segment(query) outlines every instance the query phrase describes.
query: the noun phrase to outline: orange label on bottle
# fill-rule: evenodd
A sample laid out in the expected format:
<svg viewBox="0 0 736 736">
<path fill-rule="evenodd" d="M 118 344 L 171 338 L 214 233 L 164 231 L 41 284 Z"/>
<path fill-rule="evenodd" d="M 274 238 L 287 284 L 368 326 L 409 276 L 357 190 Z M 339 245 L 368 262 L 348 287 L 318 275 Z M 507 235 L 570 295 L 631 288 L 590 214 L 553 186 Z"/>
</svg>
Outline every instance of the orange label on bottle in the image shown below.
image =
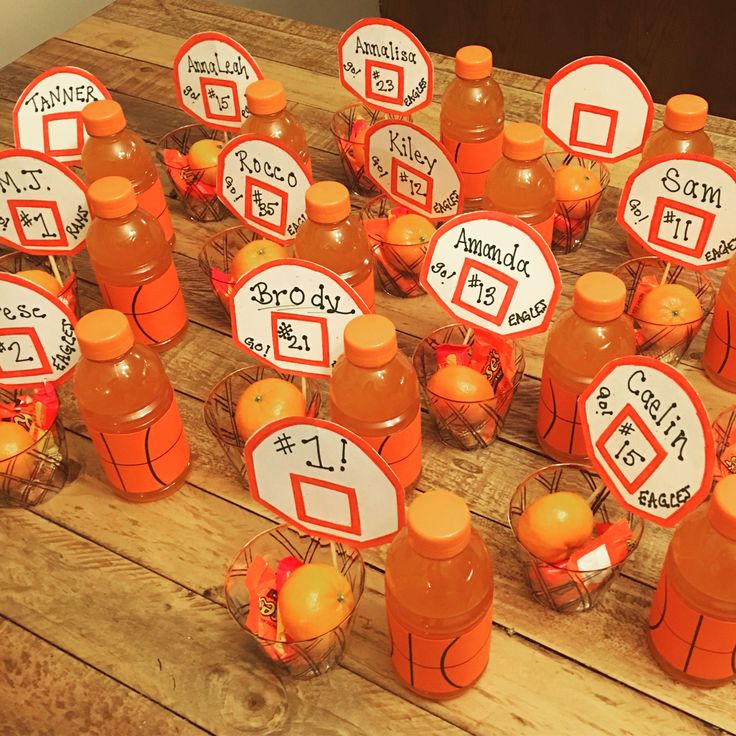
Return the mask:
<svg viewBox="0 0 736 736">
<path fill-rule="evenodd" d="M 138 286 L 117 286 L 100 282 L 99 287 L 106 306 L 121 311 L 128 317 L 137 342 L 154 345 L 166 342 L 175 336 L 186 326 L 188 318 L 175 266 L 172 262 L 166 272 L 157 278 Z"/>
<path fill-rule="evenodd" d="M 429 638 L 401 624 L 387 604 L 388 625 L 391 644 L 391 662 L 398 676 L 410 686 L 422 692 L 440 695 L 456 692 L 474 683 L 484 671 L 489 658 L 492 628 L 492 609 L 491 605 L 479 622 L 466 632 L 451 638 Z"/>
<path fill-rule="evenodd" d="M 162 185 L 158 175 L 154 184 L 147 189 L 141 192 L 136 192 L 139 206 L 146 211 L 155 216 L 162 228 L 167 241 L 172 241 L 174 235 L 174 231 L 170 213 L 165 198 Z"/>
<path fill-rule="evenodd" d="M 707 338 L 702 360 L 705 367 L 712 372 L 721 376 L 728 381 L 736 382 L 736 318 L 726 307 L 721 298 L 717 298 L 714 310 L 710 329 Z"/>
<path fill-rule="evenodd" d="M 461 142 L 443 134 L 440 141 L 447 149 L 451 157 L 455 161 L 463 179 L 465 199 L 476 199 L 484 196 L 486 176 L 490 168 L 501 157 L 502 141 L 502 132 L 495 137 L 485 142 Z"/>
<path fill-rule="evenodd" d="M 554 218 L 554 213 L 542 222 L 531 225 L 543 238 L 547 244 L 551 246 L 552 242 Z"/>
<path fill-rule="evenodd" d="M 117 489 L 129 493 L 149 493 L 159 491 L 178 479 L 186 469 L 190 459 L 190 451 L 176 401 L 172 400 L 171 405 L 161 417 L 145 429 L 127 433 L 104 433 L 89 429 L 92 442 L 100 457 L 109 482 Z"/>
<path fill-rule="evenodd" d="M 361 282 L 352 286 L 366 304 L 371 312 L 375 312 L 375 298 L 374 275 L 372 267 L 369 276 Z"/>
<path fill-rule="evenodd" d="M 582 458 L 586 457 L 587 453 L 581 423 L 581 417 L 578 411 L 578 394 L 560 385 L 550 377 L 547 369 L 543 368 L 537 418 L 537 434 L 539 438 L 558 452 Z"/>
<path fill-rule="evenodd" d="M 365 441 L 387 462 L 398 477 L 399 481 L 404 487 L 408 487 L 418 479 L 421 472 L 422 453 L 421 442 L 421 412 L 417 410 L 417 415 L 407 427 L 393 433 L 376 437 L 362 436 Z"/>
<path fill-rule="evenodd" d="M 653 601 L 649 621 L 649 635 L 652 646 L 662 659 L 675 669 L 695 678 L 717 682 L 725 681 L 736 676 L 736 621 L 728 621 L 705 615 L 691 606 L 684 600 L 663 571 Z"/>
</svg>

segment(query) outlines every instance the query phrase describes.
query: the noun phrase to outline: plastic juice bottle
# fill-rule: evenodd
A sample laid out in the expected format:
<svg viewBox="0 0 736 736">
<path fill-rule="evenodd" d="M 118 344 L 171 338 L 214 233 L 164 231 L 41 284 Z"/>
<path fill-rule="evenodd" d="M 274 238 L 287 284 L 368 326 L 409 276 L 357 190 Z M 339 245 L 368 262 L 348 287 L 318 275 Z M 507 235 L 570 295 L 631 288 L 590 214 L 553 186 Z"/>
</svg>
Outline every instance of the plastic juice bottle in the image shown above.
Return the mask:
<svg viewBox="0 0 736 736">
<path fill-rule="evenodd" d="M 544 133 L 541 127 L 535 124 L 523 122 L 508 124 L 503 131 L 502 155 L 491 168 L 486 178 L 484 208 L 515 216 L 532 226 L 540 233 L 547 243 L 551 245 L 555 203 L 555 186 L 553 172 L 541 158 L 544 152 Z"/>
<path fill-rule="evenodd" d="M 578 279 L 575 285 L 572 306 L 558 318 L 550 330 L 545 350 L 536 430 L 539 443 L 546 454 L 559 461 L 582 461 L 587 455 L 577 409 L 577 399 L 601 368 L 610 360 L 635 354 L 635 332 L 631 318 L 624 312 L 626 288 L 623 282 L 613 274 L 601 272 L 589 272 Z"/>
<path fill-rule="evenodd" d="M 736 257 L 732 257 L 723 278 L 716 298 L 712 321 L 710 326 L 702 359 L 703 367 L 708 378 L 716 385 L 724 390 L 736 393 Z"/>
<path fill-rule="evenodd" d="M 187 313 L 170 249 L 156 218 L 137 206 L 136 197 L 130 180 L 117 176 L 99 178 L 89 186 L 87 195 L 94 217 L 88 232 L 87 245 L 90 259 L 105 305 L 123 312 L 130 322 L 136 341 L 163 349 L 170 347 L 183 337 L 188 324 Z"/>
<path fill-rule="evenodd" d="M 88 184 L 106 176 L 123 176 L 132 182 L 140 207 L 156 217 L 163 230 L 165 239 L 171 249 L 175 241 L 175 233 L 159 176 L 150 152 L 141 137 L 126 127 L 126 120 L 120 104 L 115 101 L 106 99 L 93 102 L 85 106 L 82 111 L 82 118 L 89 137 L 85 144 L 81 154 L 82 167 Z"/>
<path fill-rule="evenodd" d="M 709 502 L 700 506 L 679 524 L 670 543 L 649 618 L 649 644 L 655 659 L 668 675 L 685 684 L 703 687 L 716 687 L 736 680 L 736 584 L 736 476 L 730 475 L 719 481 Z"/>
<path fill-rule="evenodd" d="M 690 94 L 680 94 L 670 98 L 666 104 L 664 115 L 664 125 L 650 135 L 644 146 L 641 159 L 642 163 L 655 157 L 667 154 L 684 153 L 702 154 L 709 156 L 713 156 L 713 144 L 703 129 L 707 119 L 708 107 L 707 101 L 701 97 Z M 630 255 L 634 258 L 653 255 L 642 247 L 633 237 L 627 235 L 627 245 Z"/>
<path fill-rule="evenodd" d="M 349 190 L 339 182 L 323 181 L 312 185 L 306 192 L 306 208 L 307 220 L 300 225 L 294 243 L 294 250 L 296 257 L 317 263 L 335 272 L 358 292 L 372 311 L 374 306 L 373 256 L 366 232 L 360 220 L 351 214 Z"/>
<path fill-rule="evenodd" d="M 493 583 L 493 561 L 489 551 L 479 534 L 473 529 L 467 505 L 460 497 L 447 491 L 432 491 L 419 496 L 409 505 L 406 527 L 395 537 L 388 551 L 385 579 L 385 594 L 391 645 L 391 658 L 394 669 L 408 688 L 425 697 L 439 699 L 453 697 L 474 684 L 485 670 L 489 656 L 492 623 Z"/>
<path fill-rule="evenodd" d="M 384 316 L 371 314 L 358 316 L 349 322 L 344 333 L 344 354 L 336 361 L 330 381 L 330 416 L 332 420 L 361 436 L 379 453 L 395 472 L 405 489 L 413 488 L 421 475 L 421 424 L 419 387 L 418 380 L 410 360 L 398 350 L 396 331 L 392 322 Z"/>
<path fill-rule="evenodd" d="M 311 161 L 305 133 L 295 116 L 286 109 L 286 98 L 284 89 L 281 83 L 275 80 L 264 79 L 253 82 L 246 88 L 246 98 L 250 116 L 243 122 L 240 133 L 245 134 L 254 134 L 274 139 L 302 161 L 311 177 Z"/>
<path fill-rule="evenodd" d="M 456 162 L 463 176 L 466 203 L 471 207 L 481 207 L 487 172 L 501 155 L 502 136 L 504 120 L 504 101 L 501 89 L 491 75 L 493 67 L 492 51 L 482 46 L 473 45 L 460 48 L 455 55 L 455 69 L 456 79 L 451 82 L 443 95 L 440 114 L 441 141 Z"/>
<path fill-rule="evenodd" d="M 81 416 L 86 425 L 109 482 L 120 496 L 131 501 L 152 501 L 172 494 L 185 482 L 190 466 L 190 452 L 172 387 L 159 357 L 151 348 L 136 342 L 128 319 L 119 310 L 101 309 L 87 314 L 80 319 L 75 329 L 82 355 L 75 369 L 74 388 Z"/>
</svg>

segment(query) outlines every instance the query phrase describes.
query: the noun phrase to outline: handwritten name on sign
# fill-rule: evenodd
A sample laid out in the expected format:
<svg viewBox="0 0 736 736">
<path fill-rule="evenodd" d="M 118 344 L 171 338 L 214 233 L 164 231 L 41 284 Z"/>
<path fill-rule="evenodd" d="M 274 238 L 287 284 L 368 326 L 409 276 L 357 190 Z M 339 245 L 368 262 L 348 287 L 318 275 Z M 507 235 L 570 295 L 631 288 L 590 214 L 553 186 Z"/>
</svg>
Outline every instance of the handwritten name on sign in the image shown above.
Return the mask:
<svg viewBox="0 0 736 736">
<path fill-rule="evenodd" d="M 305 194 L 313 181 L 305 165 L 294 155 L 279 143 L 254 135 L 243 135 L 235 138 L 223 148 L 218 157 L 217 190 L 218 197 L 239 220 L 264 236 L 283 243 L 293 240 L 300 224 L 306 220 Z"/>
<path fill-rule="evenodd" d="M 73 165 L 79 163 L 82 149 L 87 137 L 81 117 L 81 111 L 89 103 L 102 99 L 110 99 L 110 93 L 98 79 L 85 70 L 74 67 L 57 67 L 48 70 L 34 79 L 23 91 L 13 109 L 13 123 L 15 146 L 19 148 L 40 151 L 63 163 Z"/>
<path fill-rule="evenodd" d="M 80 355 L 74 329 L 77 320 L 67 306 L 52 294 L 23 278 L 7 273 L 0 273 L 0 385 L 7 388 L 36 386 L 46 383 L 58 383 L 68 378 Z"/>
<path fill-rule="evenodd" d="M 624 507 L 662 526 L 673 526 L 706 497 L 711 487 L 714 461 L 714 444 L 707 413 L 696 391 L 676 369 L 652 358 L 640 356 L 618 359 L 610 362 L 599 372 L 579 399 L 584 436 L 591 462 Z"/>
<path fill-rule="evenodd" d="M 337 424 L 313 418 L 291 417 L 267 424 L 252 436 L 245 445 L 245 456 L 249 485 L 254 499 L 306 533 L 360 547 L 375 546 L 389 542 L 404 525 L 404 491 L 395 474 L 388 465 L 365 440 Z"/>
<path fill-rule="evenodd" d="M 645 162 L 627 180 L 618 206 L 617 219 L 623 228 L 649 250 L 672 262 L 691 268 L 714 268 L 729 260 L 736 250 L 736 172 L 726 164 L 709 157 L 692 154 L 663 155 Z"/>
<path fill-rule="evenodd" d="M 542 110 L 542 125 L 546 133 L 564 149 L 581 155 L 612 162 L 626 158 L 641 150 L 651 128 L 654 110 L 653 100 L 642 80 L 628 65 L 614 58 L 603 56 L 590 56 L 571 62 L 558 71 L 550 80 L 544 90 Z"/>
<path fill-rule="evenodd" d="M 384 193 L 432 220 L 446 220 L 462 211 L 463 202 L 462 179 L 458 170 L 445 148 L 437 140 L 417 126 L 409 122 L 386 120 L 370 128 L 365 139 L 367 166 L 367 173 Z"/>
<path fill-rule="evenodd" d="M 547 244 L 534 229 L 517 219 L 504 214 L 481 211 L 457 216 L 439 228 L 432 237 L 422 269 L 420 283 L 451 315 L 462 322 L 498 335 L 519 337 L 542 332 L 548 327 L 561 291 L 561 279 L 557 264 Z"/>
<path fill-rule="evenodd" d="M 405 113 L 414 112 L 428 105 L 432 101 L 433 85 L 433 67 L 430 57 L 418 39 L 407 29 L 391 20 L 376 18 L 367 18 L 359 21 L 345 31 L 338 43 L 338 54 L 340 81 L 345 88 L 372 106 L 387 112 Z"/>
<path fill-rule="evenodd" d="M 220 130 L 238 131 L 244 119 L 248 117 L 245 90 L 250 83 L 263 78 L 262 72 L 245 48 L 224 34 L 211 32 L 193 34 L 180 48 L 173 62 L 174 83 L 180 107 L 200 122 Z"/>
<path fill-rule="evenodd" d="M 247 353 L 273 367 L 300 375 L 319 378 L 330 375 L 334 364 L 343 351 L 343 333 L 348 322 L 355 317 L 370 311 L 355 290 L 330 270 L 313 263 L 296 259 L 280 259 L 263 264 L 245 275 L 235 284 L 231 298 L 231 318 L 234 342 Z"/>
<path fill-rule="evenodd" d="M 66 166 L 58 163 L 46 154 L 30 150 L 10 149 L 0 153 L 0 243 L 30 254 L 43 255 L 70 255 L 78 252 L 84 245 L 91 218 L 84 183 Z"/>
</svg>

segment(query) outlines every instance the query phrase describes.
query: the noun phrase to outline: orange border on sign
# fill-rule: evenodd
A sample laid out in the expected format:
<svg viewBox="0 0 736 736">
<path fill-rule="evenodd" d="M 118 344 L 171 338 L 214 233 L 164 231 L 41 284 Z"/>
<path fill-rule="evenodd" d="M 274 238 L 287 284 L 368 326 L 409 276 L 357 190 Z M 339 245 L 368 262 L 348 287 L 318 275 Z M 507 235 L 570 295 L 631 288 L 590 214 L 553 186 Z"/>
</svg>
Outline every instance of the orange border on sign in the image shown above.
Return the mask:
<svg viewBox="0 0 736 736">
<path fill-rule="evenodd" d="M 498 221 L 520 230 L 529 237 L 537 246 L 552 274 L 554 285 L 542 322 L 537 326 L 498 335 L 507 339 L 524 337 L 546 331 L 550 323 L 562 289 L 561 276 L 557 262 L 549 246 L 535 229 L 515 217 L 504 213 L 485 211 L 477 211 L 456 216 L 438 228 L 432 236 L 423 263 L 420 278 L 420 284 L 435 300 L 438 304 L 454 318 L 474 328 L 489 332 L 488 326 L 466 320 L 453 311 L 451 307 L 442 300 L 427 280 L 432 259 L 439 239 L 449 231 L 460 225 L 471 221 L 484 219 Z M 465 260 L 473 259 L 469 255 Z"/>
<path fill-rule="evenodd" d="M 728 174 L 736 186 L 736 171 L 724 163 L 714 158 L 698 154 L 667 154 L 645 161 L 627 178 L 623 188 L 616 214 L 616 219 L 620 226 L 643 247 L 649 252 L 665 259 L 675 264 L 698 270 L 705 270 L 722 266 L 730 259 L 731 255 L 721 260 L 712 262 L 696 263 L 678 258 L 676 253 L 669 253 L 665 254 L 658 251 L 654 251 L 648 243 L 642 239 L 624 219 L 629 199 L 634 182 L 641 174 L 653 167 L 669 161 L 686 160 L 699 161 L 715 166 Z M 678 208 L 682 204 L 677 202 Z"/>
<path fill-rule="evenodd" d="M 245 344 L 238 341 L 238 330 L 234 311 L 235 298 L 237 294 L 245 285 L 265 271 L 282 265 L 296 266 L 318 272 L 323 276 L 330 279 L 342 289 L 346 295 L 352 299 L 362 314 L 367 314 L 371 313 L 365 302 L 355 290 L 335 273 L 318 264 L 295 258 L 283 258 L 261 264 L 241 277 L 234 285 L 230 295 L 229 306 L 232 338 L 235 345 L 256 360 L 280 371 L 287 370 L 292 374 L 319 379 L 325 378 L 325 374 L 312 372 L 306 370 L 302 371 L 280 365 L 248 348 Z M 324 344 L 329 344 L 326 340 Z"/>
<path fill-rule="evenodd" d="M 373 101 L 378 100 L 400 105 L 403 99 L 404 83 L 404 79 L 405 71 L 403 67 L 372 59 L 366 59 L 365 70 L 365 80 L 366 88 L 364 93 L 367 100 Z M 395 98 L 388 95 L 381 94 L 373 89 L 373 82 L 372 73 L 374 68 L 382 69 L 386 71 L 397 73 L 397 92 Z"/>
<path fill-rule="evenodd" d="M 199 122 L 216 129 L 226 131 L 239 131 L 241 123 L 240 113 L 238 116 L 237 124 L 225 125 L 219 123 L 215 120 L 209 120 L 194 113 L 192 109 L 186 105 L 180 82 L 178 71 L 179 64 L 184 55 L 198 43 L 206 41 L 218 41 L 228 46 L 239 54 L 248 62 L 255 74 L 256 80 L 263 79 L 263 74 L 256 62 L 246 49 L 234 40 L 224 34 L 216 32 L 204 32 L 194 34 L 181 45 L 173 61 L 173 78 L 179 106 L 186 113 Z M 241 103 L 245 107 L 245 89 L 242 90 L 243 100 L 236 94 L 235 99 L 238 105 L 238 114 L 240 111 Z"/>
<path fill-rule="evenodd" d="M 35 376 L 53 371 L 49 362 L 48 357 L 45 353 L 36 329 L 33 327 L 19 327 L 17 328 L 0 328 L 0 337 L 5 336 L 25 335 L 30 338 L 36 351 L 37 357 L 42 366 L 31 369 L 21 369 L 13 371 L 4 371 L 0 370 L 0 380 L 4 377 L 10 378 L 21 376 Z"/>
<path fill-rule="evenodd" d="M 663 527 L 673 527 L 695 507 L 705 500 L 711 490 L 715 458 L 714 439 L 708 414 L 694 387 L 674 367 L 647 356 L 629 356 L 609 361 L 596 375 L 589 385 L 578 398 L 579 412 L 584 439 L 590 461 L 609 489 L 624 508 Z M 596 447 L 590 431 L 586 409 L 586 403 L 609 375 L 620 366 L 641 366 L 660 371 L 673 380 L 686 394 L 692 401 L 704 435 L 704 449 L 705 457 L 703 478 L 700 486 L 683 506 L 668 518 L 663 518 L 649 513 L 634 504 L 621 493 L 614 479 L 608 474 L 606 466 L 598 460 L 595 453 Z"/>
<path fill-rule="evenodd" d="M 206 77 L 200 77 L 200 85 L 203 102 L 206 114 L 210 117 L 216 120 L 222 120 L 236 122 L 240 125 L 241 116 L 240 113 L 240 104 L 238 98 L 238 91 L 236 83 L 231 80 L 221 80 L 216 78 Z M 208 85 L 210 87 L 224 87 L 230 91 L 234 109 L 233 114 L 227 115 L 214 111 L 210 108 L 207 90 Z"/>
<path fill-rule="evenodd" d="M 286 521 L 307 534 L 361 548 L 377 546 L 390 542 L 405 524 L 405 498 L 404 489 L 397 477 L 383 458 L 361 437 L 335 423 L 320 419 L 308 417 L 288 417 L 267 424 L 262 427 L 246 441 L 244 451 L 244 457 L 251 496 L 256 501 Z M 259 490 L 253 460 L 253 454 L 260 444 L 284 430 L 297 425 L 326 429 L 333 431 L 354 444 L 370 458 L 393 486 L 396 496 L 397 530 L 378 538 L 359 541 L 342 537 L 337 534 L 319 533 L 307 528 L 297 519 L 293 519 L 263 499 Z"/>
<path fill-rule="evenodd" d="M 475 260 L 470 257 L 466 257 L 460 270 L 457 282 L 457 286 L 452 297 L 451 302 L 462 309 L 472 312 L 484 319 L 496 325 L 500 325 L 505 319 L 516 289 L 518 282 L 511 277 L 481 262 Z M 467 303 L 462 300 L 462 293 L 465 287 L 467 277 L 471 269 L 479 271 L 504 284 L 507 288 L 506 293 L 497 313 L 493 315 L 479 307 Z"/>
<path fill-rule="evenodd" d="M 581 147 L 608 153 L 612 152 L 619 112 L 615 110 L 598 106 L 581 103 L 575 103 L 573 107 L 573 113 L 570 140 L 571 144 Z M 600 117 L 607 117 L 609 120 L 609 126 L 606 143 L 604 144 L 598 144 L 580 140 L 578 136 L 580 124 L 580 114 L 585 112 L 596 115 Z"/>
<path fill-rule="evenodd" d="M 657 197 L 654 208 L 648 236 L 649 242 L 669 249 L 676 252 L 686 253 L 696 258 L 700 258 L 705 250 L 715 218 L 715 214 L 665 197 Z M 673 242 L 664 239 L 658 234 L 662 224 L 662 214 L 666 206 L 675 211 L 695 216 L 704 222 L 694 249 L 690 249 Z"/>
<path fill-rule="evenodd" d="M 299 474 L 290 473 L 291 485 L 294 495 L 297 519 L 303 522 L 315 524 L 337 531 L 342 531 L 359 536 L 362 532 L 355 488 L 350 487 Z M 350 524 L 346 525 L 317 518 L 307 514 L 302 485 L 304 483 L 346 495 L 350 513 Z"/>
<path fill-rule="evenodd" d="M 95 86 L 96 90 L 101 94 L 103 99 L 111 99 L 111 95 L 104 85 L 93 75 L 89 72 L 79 67 L 63 66 L 51 68 L 34 78 L 25 88 L 19 97 L 13 109 L 13 119 L 14 141 L 15 145 L 18 150 L 33 150 L 31 149 L 22 149 L 19 133 L 20 129 L 19 116 L 21 110 L 27 98 L 39 83 L 56 74 L 73 74 L 81 77 Z M 77 165 L 81 163 L 78 157 L 71 161 L 65 161 L 64 163 L 69 166 Z M 43 113 L 33 113 L 43 115 Z"/>
<path fill-rule="evenodd" d="M 12 219 L 14 223 L 19 240 L 24 239 L 23 245 L 27 246 L 48 244 L 63 248 L 69 244 L 59 210 L 57 201 L 51 200 L 23 200 L 7 200 L 7 205 Z M 47 239 L 37 239 L 33 240 L 25 238 L 22 224 L 18 212 L 19 207 L 50 210 L 52 214 L 59 236 L 57 240 Z"/>
<path fill-rule="evenodd" d="M 348 39 L 360 29 L 370 25 L 388 26 L 402 33 L 423 59 L 427 68 L 427 88 L 424 93 L 426 97 L 422 103 L 407 107 L 403 112 L 407 114 L 415 112 L 429 105 L 432 101 L 433 96 L 434 74 L 432 61 L 428 53 L 417 37 L 403 26 L 389 19 L 383 18 L 364 18 L 350 26 L 341 36 L 338 42 L 338 65 L 340 82 L 345 89 L 352 94 L 360 94 L 347 81 L 344 68 L 343 48 Z M 372 106 L 385 112 L 392 113 L 398 112 L 395 108 L 382 106 L 371 99 L 363 99 L 363 101 Z M 367 73 L 365 69 L 361 73 Z"/>
<path fill-rule="evenodd" d="M 271 318 L 272 338 L 275 358 L 285 361 L 319 367 L 329 367 L 329 358 L 328 327 L 326 318 L 317 316 L 294 314 L 286 312 L 276 311 L 272 311 Z M 294 322 L 299 322 L 316 323 L 320 326 L 321 334 L 322 357 L 316 360 L 286 356 L 279 353 L 278 326 L 279 319 L 288 319 Z"/>
<path fill-rule="evenodd" d="M 580 68 L 590 65 L 605 65 L 617 69 L 626 75 L 640 91 L 648 107 L 648 112 L 643 131 L 641 141 L 634 149 L 627 151 L 616 157 L 598 157 L 607 162 L 612 163 L 625 159 L 641 151 L 651 129 L 654 113 L 654 104 L 650 93 L 642 80 L 630 66 L 615 58 L 601 55 L 583 57 L 567 64 L 557 71 L 550 79 L 544 89 L 542 105 L 541 124 L 546 134 L 566 151 L 576 152 L 564 141 L 551 131 L 547 123 L 549 110 L 551 91 L 555 84 L 568 75 Z"/>
<path fill-rule="evenodd" d="M 51 156 L 80 156 L 84 143 L 84 126 L 80 112 L 66 112 L 44 115 L 42 120 L 43 130 L 44 152 Z M 49 123 L 61 120 L 70 120 L 75 119 L 77 134 L 77 144 L 76 148 L 70 149 L 52 149 L 50 144 L 49 127 Z"/>
</svg>

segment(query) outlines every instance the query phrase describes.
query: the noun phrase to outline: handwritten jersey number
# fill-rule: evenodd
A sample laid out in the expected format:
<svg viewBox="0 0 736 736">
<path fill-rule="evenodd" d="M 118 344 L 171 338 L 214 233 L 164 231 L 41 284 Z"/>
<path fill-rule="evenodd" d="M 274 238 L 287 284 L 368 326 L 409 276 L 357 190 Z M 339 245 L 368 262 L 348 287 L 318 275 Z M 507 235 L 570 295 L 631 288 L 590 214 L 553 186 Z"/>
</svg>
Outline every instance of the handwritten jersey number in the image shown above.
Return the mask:
<svg viewBox="0 0 736 736">
<path fill-rule="evenodd" d="M 25 357 L 21 357 L 21 348 L 20 343 L 16 341 L 12 341 L 6 345 L 4 343 L 0 343 L 0 353 L 3 353 L 7 350 L 11 352 L 14 348 L 16 352 L 14 357 L 14 361 L 16 364 L 20 363 L 33 361 L 33 356 Z"/>
<path fill-rule="evenodd" d="M 301 440 L 302 445 L 314 442 L 317 462 L 315 463 L 310 460 L 304 461 L 307 467 L 326 470 L 331 473 L 335 470 L 335 466 L 323 464 L 319 435 L 315 434 L 314 436 Z M 346 456 L 347 440 L 341 437 L 341 449 L 340 470 L 344 471 L 347 460 Z"/>
<path fill-rule="evenodd" d="M 477 275 L 473 274 L 467 283 L 469 287 L 478 289 L 478 295 L 476 299 L 476 303 L 485 306 L 492 306 L 495 301 L 496 286 L 485 286 L 482 281 Z"/>
<path fill-rule="evenodd" d="M 638 462 L 643 462 L 647 459 L 642 454 L 630 448 L 622 457 L 623 452 L 630 443 L 628 439 L 625 439 L 622 445 L 614 456 L 616 460 L 621 459 L 626 466 L 633 467 Z"/>
</svg>

